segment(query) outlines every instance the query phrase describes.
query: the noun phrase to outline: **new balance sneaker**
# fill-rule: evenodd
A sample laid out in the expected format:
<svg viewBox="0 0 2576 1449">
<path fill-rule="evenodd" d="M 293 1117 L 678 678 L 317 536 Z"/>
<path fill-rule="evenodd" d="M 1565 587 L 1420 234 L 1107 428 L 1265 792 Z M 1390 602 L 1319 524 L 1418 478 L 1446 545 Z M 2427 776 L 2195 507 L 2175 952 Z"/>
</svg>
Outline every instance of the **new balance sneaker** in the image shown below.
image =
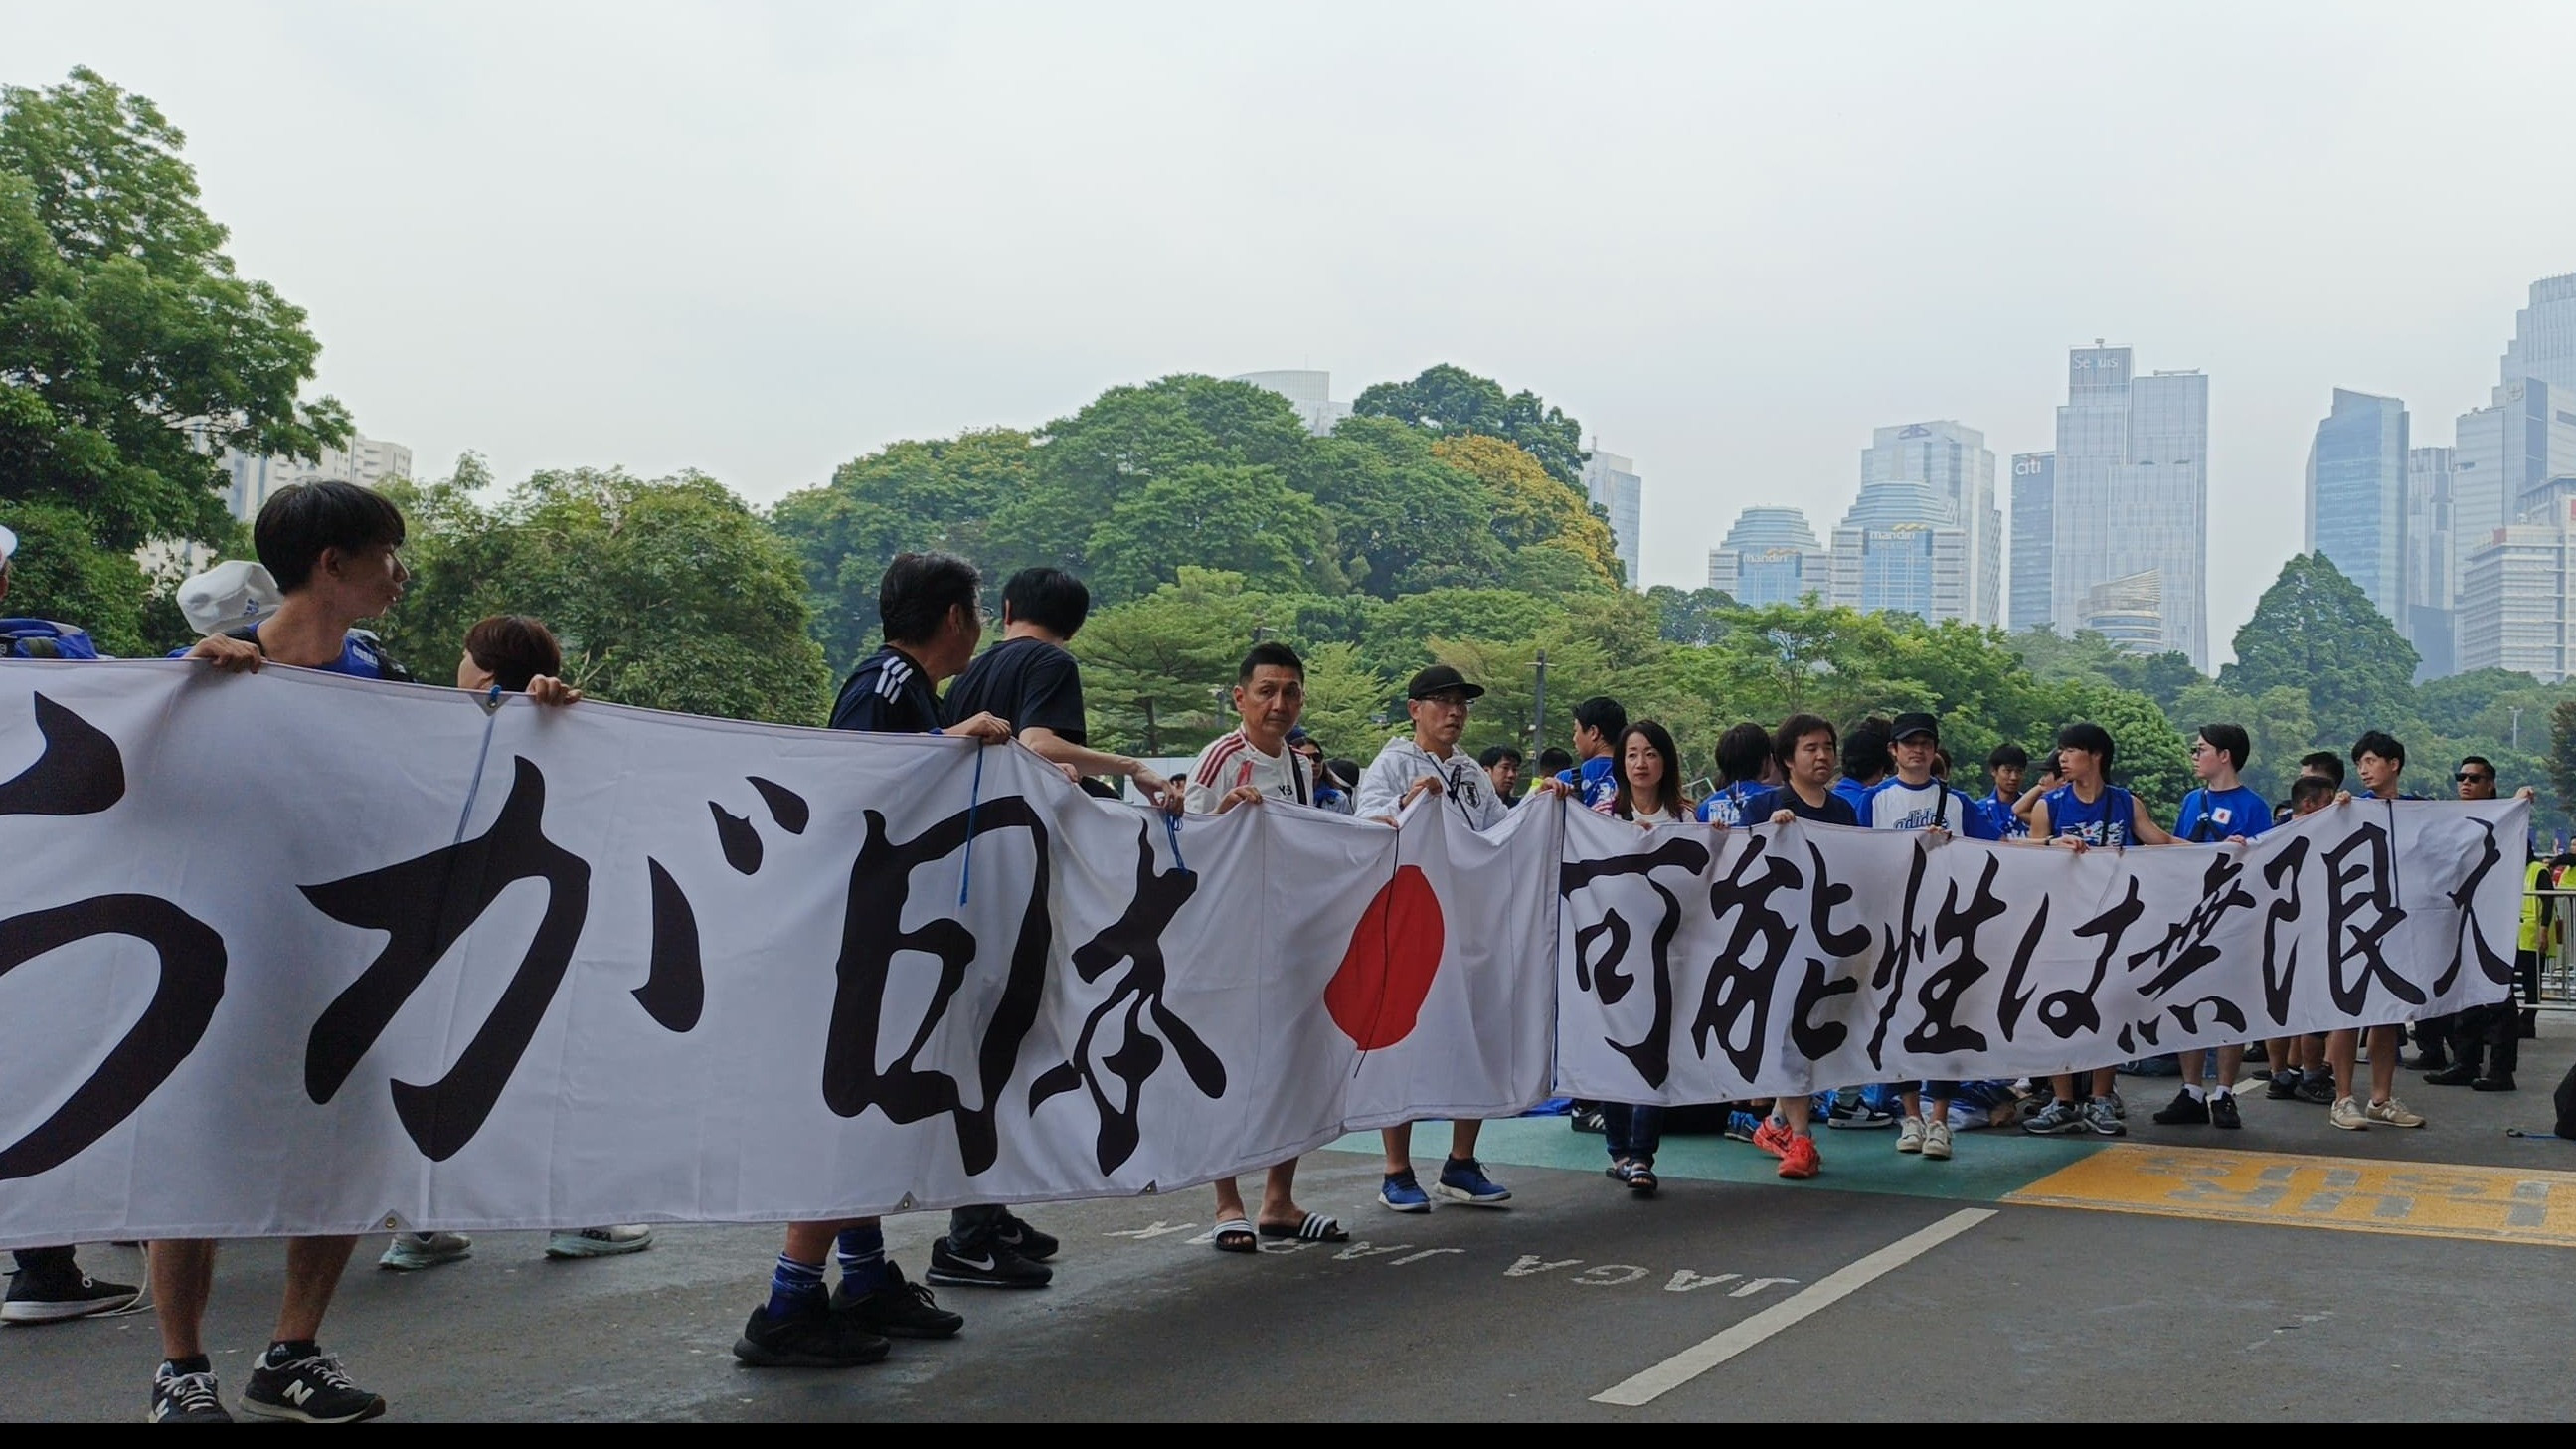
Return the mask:
<svg viewBox="0 0 2576 1449">
<path fill-rule="evenodd" d="M 1052 1269 L 1033 1262 L 993 1240 L 971 1253 L 954 1250 L 945 1238 L 934 1244 L 925 1278 L 929 1283 L 941 1285 L 1024 1289 L 1043 1288 L 1052 1281 Z"/>
<path fill-rule="evenodd" d="M 1028 1261 L 1042 1263 L 1052 1259 L 1060 1249 L 1058 1238 L 1034 1228 L 1008 1211 L 1004 1211 L 994 1231 L 994 1240 Z"/>
<path fill-rule="evenodd" d="M 1729 1113 L 1723 1135 L 1726 1139 L 1749 1143 L 1755 1143 L 1764 1119 L 1756 1114 L 1744 1111 L 1734 1111 Z"/>
<path fill-rule="evenodd" d="M 2159 1125 L 2208 1125 L 2213 1120 L 2210 1105 L 2187 1089 L 2178 1091 L 2172 1103 L 2153 1114 L 2152 1120 Z"/>
<path fill-rule="evenodd" d="M 1803 1180 L 1815 1177 L 1820 1170 L 1821 1158 L 1812 1136 L 1792 1136 L 1783 1153 L 1777 1175 L 1783 1179 Z"/>
<path fill-rule="evenodd" d="M 11 1273 L 4 1299 L 0 1299 L 0 1323 L 34 1325 L 115 1312 L 130 1306 L 140 1298 L 141 1290 L 134 1285 L 99 1281 L 79 1272 L 75 1266 L 61 1269 L 23 1270 Z"/>
<path fill-rule="evenodd" d="M 1893 1127 L 1897 1121 L 1895 1115 L 1863 1103 L 1845 1104 L 1838 1099 L 1828 1114 L 1826 1125 L 1831 1129 L 1854 1130 L 1883 1129 Z"/>
<path fill-rule="evenodd" d="M 908 1281 L 890 1257 L 884 1264 L 884 1278 L 873 1291 L 859 1296 L 847 1292 L 849 1279 L 844 1275 L 831 1300 L 834 1314 L 852 1317 L 868 1333 L 889 1338 L 942 1339 L 952 1337 L 964 1327 L 964 1316 L 938 1307 L 928 1287 Z"/>
<path fill-rule="evenodd" d="M 2062 1098 L 2053 1100 L 2023 1123 L 2024 1132 L 2033 1135 L 2064 1135 L 2084 1131 L 2087 1125 L 2084 1115 L 2078 1107 Z"/>
<path fill-rule="evenodd" d="M 1415 1173 L 1410 1168 L 1400 1172 L 1385 1174 L 1379 1198 L 1383 1206 L 1400 1213 L 1415 1214 L 1428 1213 L 1431 1209 L 1430 1200 L 1419 1184 Z"/>
<path fill-rule="evenodd" d="M 401 1234 L 394 1237 L 378 1260 L 379 1268 L 392 1271 L 416 1271 L 459 1261 L 471 1256 L 472 1240 L 463 1234 L 441 1232 L 429 1234 Z"/>
<path fill-rule="evenodd" d="M 273 1364 L 265 1354 L 251 1370 L 239 1407 L 252 1417 L 310 1423 L 351 1423 L 374 1419 L 387 1412 L 383 1398 L 358 1387 L 343 1370 L 336 1356 L 319 1352 Z"/>
<path fill-rule="evenodd" d="M 220 1400 L 216 1377 L 212 1372 L 175 1373 L 165 1361 L 155 1373 L 151 1405 L 146 1418 L 146 1423 L 232 1423 L 233 1419 Z"/>
<path fill-rule="evenodd" d="M 1785 1121 L 1776 1117 L 1763 1119 L 1753 1134 L 1751 1140 L 1759 1149 L 1775 1157 L 1784 1157 L 1789 1146 L 1795 1138 Z"/>
<path fill-rule="evenodd" d="M 644 1226 L 610 1226 L 571 1231 L 557 1231 L 550 1235 L 544 1254 L 550 1259 L 565 1260 L 623 1255 L 642 1251 L 651 1247 L 654 1240 L 652 1229 Z"/>
<path fill-rule="evenodd" d="M 1953 1132 L 1948 1120 L 1936 1119 L 1928 1123 L 1919 1154 L 1926 1160 L 1949 1160 L 1953 1154 Z"/>
<path fill-rule="evenodd" d="M 2235 1092 L 2222 1090 L 2212 1094 L 2207 1102 L 2210 1124 L 2217 1128 L 2225 1130 L 2237 1130 L 2242 1128 L 2242 1120 Z"/>
<path fill-rule="evenodd" d="M 2119 1115 L 2118 1103 L 2108 1097 L 2096 1097 L 2083 1110 L 2083 1121 L 2094 1134 L 2107 1137 L 2121 1137 L 2127 1135 L 2127 1127 Z"/>
<path fill-rule="evenodd" d="M 2353 1098 L 2347 1096 L 2336 1099 L 2330 1110 L 2329 1119 L 2330 1125 L 2338 1129 L 2357 1131 L 2367 1130 L 2370 1120 Z"/>
<path fill-rule="evenodd" d="M 754 1367 L 813 1368 L 848 1368 L 878 1362 L 892 1350 L 890 1340 L 867 1329 L 854 1315 L 835 1313 L 819 1292 L 790 1316 L 772 1319 L 765 1306 L 755 1309 L 732 1350 L 737 1360 Z"/>
<path fill-rule="evenodd" d="M 1900 1154 L 1913 1154 L 1922 1152 L 1926 1134 L 1926 1125 L 1923 1118 L 1915 1116 L 1904 1117 L 1899 1126 L 1894 1149 Z"/>
<path fill-rule="evenodd" d="M 2370 1102 L 2364 1110 L 2369 1121 L 2374 1124 L 2406 1128 L 2419 1128 L 2425 1125 L 2426 1119 L 2408 1108 L 2393 1096 L 2384 1100 Z"/>
<path fill-rule="evenodd" d="M 1478 1160 L 1447 1158 L 1432 1188 L 1434 1194 L 1444 1199 L 1468 1205 L 1495 1207 L 1507 1202 L 1511 1196 L 1510 1191 L 1488 1178 Z"/>
</svg>

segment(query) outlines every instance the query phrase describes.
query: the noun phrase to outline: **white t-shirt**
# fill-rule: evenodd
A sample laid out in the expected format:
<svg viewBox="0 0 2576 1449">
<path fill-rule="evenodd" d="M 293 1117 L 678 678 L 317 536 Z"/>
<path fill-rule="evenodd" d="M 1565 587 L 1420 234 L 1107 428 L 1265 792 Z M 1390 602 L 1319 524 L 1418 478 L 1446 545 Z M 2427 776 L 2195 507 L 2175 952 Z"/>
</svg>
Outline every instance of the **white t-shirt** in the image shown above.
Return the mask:
<svg viewBox="0 0 2576 1449">
<path fill-rule="evenodd" d="M 1637 812 L 1631 817 L 1633 822 L 1641 826 L 1650 826 L 1676 822 L 1677 817 L 1658 806 Z"/>
<path fill-rule="evenodd" d="M 1313 804 L 1313 793 L 1300 756 L 1283 749 L 1277 756 L 1265 754 L 1238 730 L 1216 739 L 1201 751 L 1185 785 L 1185 810 L 1195 814 L 1214 814 L 1225 796 L 1246 784 L 1257 786 L 1267 799 L 1301 805 Z"/>
<path fill-rule="evenodd" d="M 1406 791 L 1419 779 L 1429 776 L 1441 778 L 1445 792 L 1437 798 L 1444 809 L 1455 809 L 1470 827 L 1482 833 L 1502 823 L 1509 815 L 1486 773 L 1473 758 L 1454 750 L 1443 759 L 1430 755 L 1408 736 L 1390 740 L 1362 774 L 1355 813 L 1362 818 L 1395 817 Z"/>
</svg>

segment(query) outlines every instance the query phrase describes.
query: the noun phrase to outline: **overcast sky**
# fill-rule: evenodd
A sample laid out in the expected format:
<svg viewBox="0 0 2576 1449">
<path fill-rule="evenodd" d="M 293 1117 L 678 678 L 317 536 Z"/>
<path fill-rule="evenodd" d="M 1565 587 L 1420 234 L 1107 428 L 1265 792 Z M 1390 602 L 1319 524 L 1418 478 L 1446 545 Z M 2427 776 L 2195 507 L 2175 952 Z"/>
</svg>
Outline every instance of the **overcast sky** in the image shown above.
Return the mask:
<svg viewBox="0 0 2576 1449">
<path fill-rule="evenodd" d="M 1797 503 L 1822 533 L 1856 494 L 1858 455 L 1874 425 L 1948 417 L 1985 429 L 2008 501 L 2010 453 L 2051 448 L 2068 347 L 2100 337 L 2137 347 L 2137 367 L 2211 374 L 2212 637 L 2220 652 L 2300 538 L 2302 466 L 2335 385 L 2406 398 L 2418 444 L 2450 442 L 2456 413 L 2484 402 L 2529 283 L 2576 267 L 2576 189 L 2561 172 L 2576 5 L 1971 5 L 1041 4 L 69 4 L 0 0 L 0 80 L 43 85 L 86 63 L 165 107 L 242 268 L 308 309 L 325 349 L 318 384 L 437 476 L 470 447 L 512 481 L 546 465 L 698 466 L 764 503 L 892 440 L 1057 417 L 1110 385 L 1181 371 L 1329 368 L 1338 396 L 1448 360 L 1558 402 L 1645 475 L 1645 582 L 1704 583 L 1705 554 L 1744 505 Z"/>
</svg>

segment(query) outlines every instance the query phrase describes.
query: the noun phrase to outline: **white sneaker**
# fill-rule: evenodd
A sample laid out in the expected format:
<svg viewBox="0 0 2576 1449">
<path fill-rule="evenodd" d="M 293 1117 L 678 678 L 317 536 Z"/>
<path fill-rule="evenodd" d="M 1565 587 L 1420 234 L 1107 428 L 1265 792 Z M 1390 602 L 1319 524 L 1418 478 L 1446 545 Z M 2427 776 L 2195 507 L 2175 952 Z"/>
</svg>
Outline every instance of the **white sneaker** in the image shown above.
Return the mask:
<svg viewBox="0 0 2576 1449">
<path fill-rule="evenodd" d="M 1895 1147 L 1897 1152 L 1909 1154 L 1918 1153 L 1923 1150 L 1926 1138 L 1926 1128 L 1924 1119 L 1918 1116 L 1906 1116 L 1900 1123 Z"/>
<path fill-rule="evenodd" d="M 645 1226 L 608 1226 L 577 1230 L 557 1231 L 551 1234 L 545 1252 L 550 1259 L 573 1259 L 612 1256 L 644 1251 L 653 1244 L 653 1230 Z"/>
<path fill-rule="evenodd" d="M 392 1271 L 415 1271 L 460 1261 L 471 1256 L 472 1238 L 448 1231 L 428 1234 L 399 1234 L 393 1238 L 378 1260 L 378 1267 Z"/>
<path fill-rule="evenodd" d="M 2425 1125 L 2425 1118 L 2405 1107 L 2403 1103 L 2392 1096 L 2385 1100 L 2370 1103 L 2365 1110 L 2368 1120 L 2373 1123 L 2404 1128 L 2419 1128 Z"/>
<path fill-rule="evenodd" d="M 2338 1129 L 2357 1131 L 2367 1130 L 2371 1120 L 2354 1099 L 2347 1096 L 2336 1099 L 2330 1110 L 2329 1124 Z"/>
<path fill-rule="evenodd" d="M 1921 1145 L 1920 1152 L 1925 1159 L 1947 1160 L 1952 1157 L 1953 1131 L 1947 1120 L 1934 1120 L 1928 1123 Z"/>
</svg>

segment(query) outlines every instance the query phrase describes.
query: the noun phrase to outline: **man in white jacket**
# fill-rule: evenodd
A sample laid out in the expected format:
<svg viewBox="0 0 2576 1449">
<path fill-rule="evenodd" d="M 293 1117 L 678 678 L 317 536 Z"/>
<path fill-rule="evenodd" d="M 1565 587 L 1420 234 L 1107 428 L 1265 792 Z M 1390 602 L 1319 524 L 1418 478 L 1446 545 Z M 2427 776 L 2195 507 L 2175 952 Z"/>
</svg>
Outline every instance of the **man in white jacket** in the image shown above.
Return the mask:
<svg viewBox="0 0 2576 1449">
<path fill-rule="evenodd" d="M 1361 776 L 1355 814 L 1394 827 L 1401 812 L 1424 794 L 1435 796 L 1440 809 L 1455 809 L 1467 826 L 1481 833 L 1503 823 L 1509 812 L 1477 761 L 1456 749 L 1473 701 L 1485 692 L 1448 665 L 1435 665 L 1416 674 L 1408 685 L 1408 713 L 1415 727 L 1412 738 L 1390 740 Z M 1496 1207 L 1510 1200 L 1511 1192 L 1490 1180 L 1474 1154 L 1481 1123 L 1474 1121 L 1453 1122 L 1452 1147 L 1429 1194 L 1419 1184 L 1410 1159 L 1411 1125 L 1385 1130 L 1386 1171 L 1379 1200 L 1389 1209 L 1404 1213 L 1428 1213 L 1433 1195 L 1462 1204 Z"/>
</svg>

